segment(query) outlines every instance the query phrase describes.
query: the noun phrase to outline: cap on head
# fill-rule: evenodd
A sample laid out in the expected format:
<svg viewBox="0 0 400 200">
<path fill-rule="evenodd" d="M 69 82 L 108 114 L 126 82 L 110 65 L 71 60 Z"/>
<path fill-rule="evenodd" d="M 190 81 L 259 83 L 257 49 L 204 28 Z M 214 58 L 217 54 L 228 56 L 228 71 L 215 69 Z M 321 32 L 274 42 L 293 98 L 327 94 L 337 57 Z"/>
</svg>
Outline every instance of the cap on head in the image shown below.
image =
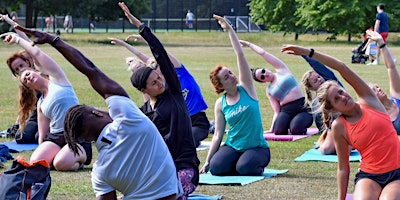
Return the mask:
<svg viewBox="0 0 400 200">
<path fill-rule="evenodd" d="M 140 90 L 144 88 L 146 88 L 146 83 L 149 76 L 153 70 L 152 68 L 148 67 L 141 67 L 134 71 L 130 79 L 132 84 L 136 89 Z"/>
</svg>

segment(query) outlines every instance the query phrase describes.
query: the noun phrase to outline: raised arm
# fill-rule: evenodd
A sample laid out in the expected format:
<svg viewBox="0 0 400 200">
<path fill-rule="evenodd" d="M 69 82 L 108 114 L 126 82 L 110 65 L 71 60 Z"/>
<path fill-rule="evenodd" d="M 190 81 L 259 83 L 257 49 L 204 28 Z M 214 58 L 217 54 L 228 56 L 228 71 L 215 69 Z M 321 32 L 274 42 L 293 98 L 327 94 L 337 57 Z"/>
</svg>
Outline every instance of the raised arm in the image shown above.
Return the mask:
<svg viewBox="0 0 400 200">
<path fill-rule="evenodd" d="M 112 80 L 108 77 L 102 72 L 88 59 L 78 50 L 62 40 L 58 37 L 49 34 L 49 33 L 38 31 L 31 29 L 27 29 L 20 27 L 16 27 L 20 30 L 23 31 L 27 34 L 35 36 L 34 43 L 39 44 L 49 43 L 63 55 L 72 65 L 86 76 L 87 76 L 93 88 L 104 98 L 106 98 L 113 95 L 128 96 L 126 92 L 119 84 Z"/>
<path fill-rule="evenodd" d="M 168 56 L 170 60 L 174 66 L 176 68 L 180 68 L 182 66 L 180 61 L 174 56 L 171 54 L 167 52 L 168 54 Z M 136 41 L 139 41 L 147 43 L 140 35 L 129 35 L 131 36 L 127 36 L 126 40 L 133 38 L 135 42 Z M 142 60 L 142 61 L 146 62 L 147 60 L 146 61 Z M 140 58 L 138 55 L 137 56 Z"/>
<path fill-rule="evenodd" d="M 3 20 L 13 27 L 17 34 L 23 39 L 30 42 L 30 40 L 27 35 L 23 32 L 19 30 L 16 30 L 15 27 L 19 25 L 18 23 L 9 18 L 9 16 L 7 14 L 5 15 L 0 14 L 0 20 Z"/>
<path fill-rule="evenodd" d="M 302 56 L 309 64 L 311 68 L 326 80 L 335 80 L 339 85 L 343 87 L 343 86 L 339 80 L 337 78 L 333 72 L 323 64 L 316 60 L 307 56 L 303 55 Z"/>
<path fill-rule="evenodd" d="M 282 73 L 291 73 L 289 69 L 286 65 L 286 64 L 282 62 L 282 61 L 259 46 L 249 42 L 248 41 L 240 40 L 240 42 L 244 47 L 248 47 L 253 51 L 263 57 L 265 61 L 266 61 L 273 66 L 276 71 Z"/>
<path fill-rule="evenodd" d="M 384 59 L 385 65 L 387 69 L 389 78 L 390 88 L 390 94 L 391 96 L 396 98 L 400 98 L 400 75 L 397 69 L 393 58 L 390 51 L 384 42 L 384 41 L 381 35 L 377 32 L 369 30 L 367 30 L 368 37 L 372 40 L 376 41 L 378 47 L 381 47 L 382 52 Z"/>
<path fill-rule="evenodd" d="M 288 54 L 301 55 L 312 55 L 310 56 L 317 60 L 329 67 L 333 69 L 338 71 L 345 80 L 347 82 L 353 87 L 357 94 L 359 100 L 361 104 L 367 105 L 383 112 L 386 112 L 385 108 L 380 102 L 373 91 L 363 79 L 362 79 L 353 71 L 345 64 L 341 61 L 331 56 L 304 47 L 293 45 L 286 45 L 280 50 Z"/>
<path fill-rule="evenodd" d="M 213 18 L 217 20 L 221 27 L 222 28 L 228 31 L 231 43 L 232 46 L 237 57 L 237 61 L 239 73 L 239 82 L 242 86 L 252 98 L 257 99 L 258 99 L 255 89 L 251 72 L 250 67 L 245 57 L 244 52 L 242 48 L 238 38 L 235 32 L 229 23 L 227 23 L 225 19 L 223 17 L 213 14 Z"/>
<path fill-rule="evenodd" d="M 14 44 L 14 43 L 18 44 L 30 54 L 37 61 L 39 65 L 36 66 L 39 71 L 45 74 L 49 75 L 49 80 L 65 85 L 70 85 L 70 83 L 67 78 L 65 74 L 56 62 L 50 57 L 36 46 L 31 46 L 33 45 L 29 42 L 19 37 L 17 34 L 13 33 L 7 33 L 0 35 L 0 37 L 5 37 L 4 42 L 8 43 L 9 44 Z M 17 26 L 15 27 L 17 28 L 21 28 L 23 27 Z"/>
<path fill-rule="evenodd" d="M 157 62 L 160 66 L 160 69 L 165 78 L 166 82 L 167 82 L 171 92 L 174 93 L 181 93 L 181 87 L 176 73 L 174 67 L 169 58 L 168 54 L 163 46 L 156 36 L 152 33 L 150 29 L 134 16 L 131 13 L 128 7 L 122 2 L 117 5 L 119 5 L 124 12 L 126 16 L 132 24 L 139 28 L 140 35 L 145 39 L 148 44 L 153 55 Z"/>
<path fill-rule="evenodd" d="M 150 57 L 146 55 L 139 51 L 138 49 L 124 41 L 119 39 L 115 38 L 108 37 L 108 38 L 111 42 L 113 44 L 119 45 L 124 47 L 129 51 L 133 53 L 135 55 L 141 60 L 145 63 L 146 63 L 149 58 Z"/>
</svg>

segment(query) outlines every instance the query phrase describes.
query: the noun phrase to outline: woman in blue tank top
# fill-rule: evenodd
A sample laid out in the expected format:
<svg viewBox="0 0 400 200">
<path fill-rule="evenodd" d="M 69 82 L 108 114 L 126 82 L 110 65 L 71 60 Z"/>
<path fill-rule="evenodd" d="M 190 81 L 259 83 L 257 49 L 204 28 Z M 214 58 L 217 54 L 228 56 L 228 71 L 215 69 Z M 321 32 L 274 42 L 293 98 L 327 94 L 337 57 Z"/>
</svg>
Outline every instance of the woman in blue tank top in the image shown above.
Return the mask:
<svg viewBox="0 0 400 200">
<path fill-rule="evenodd" d="M 305 105 L 305 98 L 299 85 L 288 67 L 279 59 L 258 46 L 247 41 L 239 41 L 244 47 L 248 47 L 261 56 L 275 69 L 276 73 L 273 73 L 269 70 L 265 68 L 258 68 L 252 69 L 253 75 L 253 79 L 262 83 L 269 82 L 266 92 L 272 108 L 274 112 L 271 128 L 268 132 L 272 132 L 278 135 L 285 135 L 289 134 L 296 135 L 301 135 L 306 134 L 307 130 L 313 123 L 313 118 L 310 113 L 310 109 Z"/>
<path fill-rule="evenodd" d="M 211 146 L 203 166 L 200 170 L 200 173 L 206 173 L 209 169 L 212 175 L 262 175 L 264 168 L 270 163 L 270 150 L 268 145 L 263 136 L 263 129 L 258 97 L 252 80 L 250 68 L 244 54 L 234 30 L 221 16 L 213 15 L 223 29 L 226 29 L 229 34 L 231 42 L 237 57 L 238 63 L 239 78 L 227 67 L 219 65 L 212 69 L 210 75 L 210 79 L 217 93 L 219 94 L 225 91 L 222 97 L 216 100 L 214 111 L 215 115 L 215 130 Z M 225 129 L 227 122 L 229 127 L 224 145 L 220 146 L 225 133 Z"/>
</svg>

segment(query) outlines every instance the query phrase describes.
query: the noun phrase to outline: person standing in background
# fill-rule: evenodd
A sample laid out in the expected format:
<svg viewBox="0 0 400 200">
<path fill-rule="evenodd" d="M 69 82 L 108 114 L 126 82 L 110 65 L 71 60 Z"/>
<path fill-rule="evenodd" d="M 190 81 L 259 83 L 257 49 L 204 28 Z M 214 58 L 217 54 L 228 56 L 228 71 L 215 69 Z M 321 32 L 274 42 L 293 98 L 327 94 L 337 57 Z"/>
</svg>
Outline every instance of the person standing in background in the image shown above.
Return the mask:
<svg viewBox="0 0 400 200">
<path fill-rule="evenodd" d="M 193 29 L 193 23 L 194 15 L 189 8 L 188 11 L 186 15 L 186 25 L 187 25 L 189 29 Z"/>
<path fill-rule="evenodd" d="M 72 34 L 73 32 L 73 22 L 72 17 L 68 12 L 66 16 L 65 17 L 63 26 L 68 34 L 70 29 Z"/>
<path fill-rule="evenodd" d="M 388 23 L 389 21 L 387 13 L 384 12 L 385 6 L 385 4 L 383 3 L 379 3 L 377 7 L 376 21 L 375 22 L 374 31 L 379 33 L 382 37 L 385 43 L 386 43 L 387 37 L 388 37 L 389 29 Z M 379 48 L 376 55 L 376 60 L 371 64 L 375 65 L 379 64 L 380 48 Z"/>
</svg>

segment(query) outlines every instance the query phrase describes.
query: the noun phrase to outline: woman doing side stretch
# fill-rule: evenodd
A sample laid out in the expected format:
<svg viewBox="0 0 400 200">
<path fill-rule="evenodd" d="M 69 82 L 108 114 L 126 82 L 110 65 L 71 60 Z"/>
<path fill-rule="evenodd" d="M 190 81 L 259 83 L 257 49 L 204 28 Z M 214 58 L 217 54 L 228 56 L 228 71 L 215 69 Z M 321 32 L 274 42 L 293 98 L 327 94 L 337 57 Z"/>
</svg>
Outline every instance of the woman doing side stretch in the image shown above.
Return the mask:
<svg viewBox="0 0 400 200">
<path fill-rule="evenodd" d="M 348 93 L 334 81 L 327 81 L 320 86 L 317 92 L 317 96 L 318 100 L 325 124 L 332 132 L 335 144 L 338 161 L 337 179 L 338 189 L 338 199 L 345 199 L 347 192 L 350 171 L 349 156 L 349 145 L 353 147 L 360 152 L 362 159 L 360 166 L 355 178 L 355 186 L 353 199 L 397 199 L 400 195 L 400 142 L 386 110 L 373 91 L 361 78 L 342 62 L 330 56 L 303 47 L 292 45 L 285 45 L 281 51 L 289 54 L 300 55 L 309 55 L 332 69 L 337 70 L 340 74 L 354 89 L 357 95 L 358 103 Z M 332 113 L 340 113 L 339 117 L 331 123 Z M 383 51 L 388 51 L 387 47 L 381 45 Z"/>
</svg>

